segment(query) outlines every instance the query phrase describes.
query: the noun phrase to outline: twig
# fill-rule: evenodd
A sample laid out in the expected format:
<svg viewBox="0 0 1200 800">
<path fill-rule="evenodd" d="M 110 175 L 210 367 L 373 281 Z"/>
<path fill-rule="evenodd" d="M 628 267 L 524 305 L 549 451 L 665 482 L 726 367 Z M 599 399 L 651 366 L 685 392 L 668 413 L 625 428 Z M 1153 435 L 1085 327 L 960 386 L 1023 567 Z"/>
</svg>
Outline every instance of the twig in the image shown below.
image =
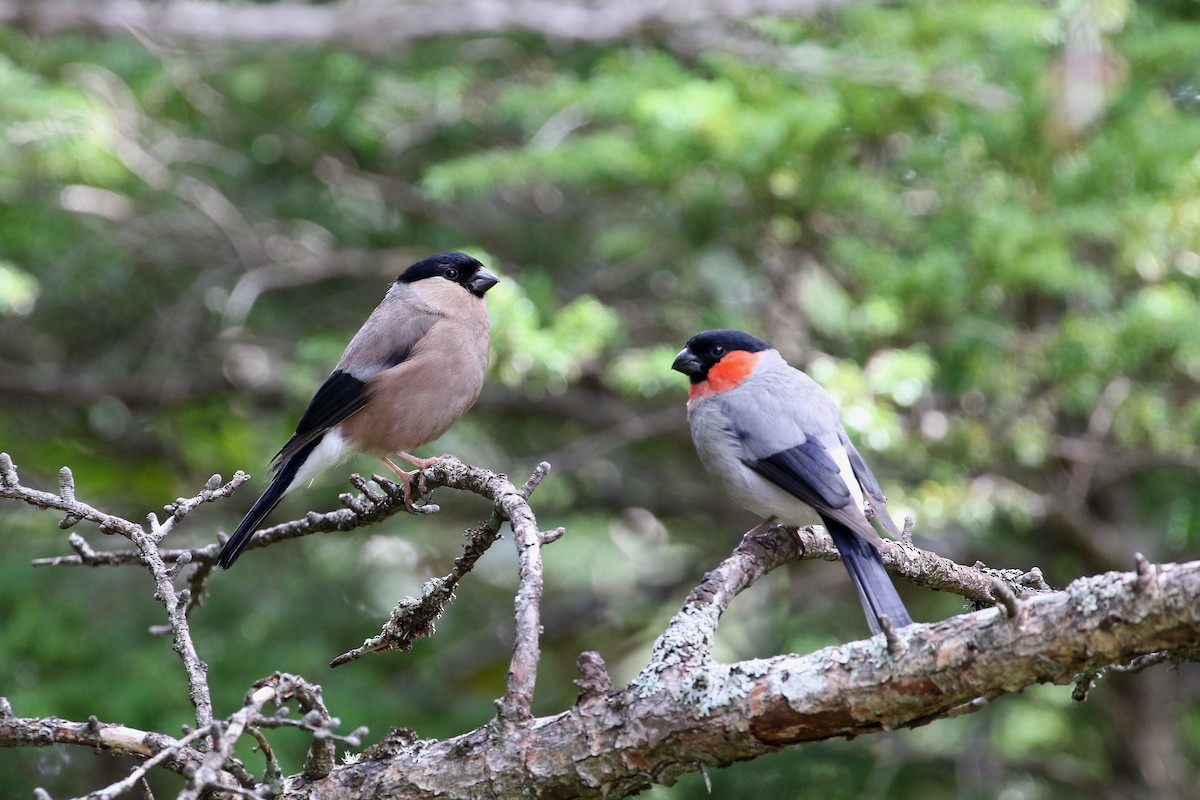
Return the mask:
<svg viewBox="0 0 1200 800">
<path fill-rule="evenodd" d="M 1110 673 L 1121 674 L 1128 674 L 1140 672 L 1152 666 L 1164 663 L 1182 663 L 1186 661 L 1194 662 L 1200 660 L 1200 648 L 1182 648 L 1174 651 L 1162 650 L 1145 654 L 1131 659 L 1128 663 L 1107 665 L 1100 669 L 1082 672 L 1076 677 L 1072 693 L 1072 699 L 1077 702 L 1084 702 L 1100 678 Z"/>
<path fill-rule="evenodd" d="M 69 468 L 60 470 L 60 492 L 56 495 L 21 486 L 16 468 L 7 453 L 0 453 L 0 498 L 16 499 L 40 508 L 63 511 L 66 515 L 60 524 L 65 528 L 84 520 L 96 523 L 101 531 L 122 536 L 132 542 L 140 560 L 149 570 L 155 583 L 155 597 L 165 608 L 173 637 L 173 648 L 183 662 L 189 685 L 189 696 L 196 710 L 197 728 L 204 728 L 212 722 L 212 702 L 207 680 L 207 666 L 197 655 L 186 617 L 191 591 L 176 592 L 173 582 L 176 572 L 169 568 L 158 550 L 158 543 L 173 524 L 173 520 L 184 515 L 198 504 L 230 493 L 246 479 L 236 477 L 225 486 L 219 486 L 219 476 L 214 476 L 196 498 L 176 501 L 172 507 L 172 519 L 162 526 L 150 515 L 151 530 L 119 517 L 105 513 L 76 499 L 74 480 Z M 88 551 L 81 538 L 73 535 L 69 538 L 82 560 Z"/>
<path fill-rule="evenodd" d="M 23 718 L 14 716 L 6 699 L 0 697 L 0 746 L 46 746 L 54 744 L 71 744 L 147 759 L 173 772 L 183 774 L 200 763 L 203 754 L 191 747 L 194 737 L 190 735 L 180 739 L 119 724 L 102 722 L 93 717 L 84 723 L 56 718 Z"/>
<path fill-rule="evenodd" d="M 543 586 L 543 568 L 540 549 L 544 540 L 527 498 L 550 469 L 549 463 L 542 462 L 522 489 L 497 500 L 509 520 L 519 558 L 519 587 L 515 602 L 515 617 L 516 623 L 514 647 L 506 682 L 507 688 L 506 695 L 497 705 L 499 719 L 510 724 L 526 722 L 532 718 L 531 709 L 540 652 L 539 643 L 541 627 L 540 604 Z M 561 528 L 555 538 L 561 536 Z"/>
<path fill-rule="evenodd" d="M 286 725 L 303 729 L 312 733 L 313 737 L 302 775 L 305 780 L 319 780 L 331 772 L 335 763 L 337 741 L 345 741 L 357 747 L 367 732 L 364 727 L 344 736 L 334 733 L 333 728 L 341 723 L 330 715 L 323 701 L 320 688 L 298 676 L 285 673 L 276 673 L 257 682 L 247 694 L 242 708 L 223 721 L 213 723 L 211 730 L 214 745 L 191 776 L 187 789 L 179 796 L 181 800 L 198 800 L 208 788 L 217 787 L 228 790 L 227 780 L 223 777 L 231 763 L 234 748 L 239 738 L 248 732 L 258 738 L 253 729 L 257 727 L 278 727 Z M 294 700 L 304 717 L 294 721 L 264 716 L 262 710 L 269 702 L 278 706 Z M 268 748 L 267 753 L 269 772 L 279 773 Z"/>
<path fill-rule="evenodd" d="M 367 487 L 358 498 L 347 494 L 338 496 L 346 507 L 325 513 L 309 512 L 301 518 L 260 530 L 247 542 L 246 550 L 253 550 L 276 543 L 318 533 L 343 532 L 375 524 L 407 510 L 399 485 L 380 476 L 371 476 L 378 489 L 370 488 L 368 481 L 353 473 L 348 480 L 358 488 Z M 141 564 L 138 550 L 89 551 L 83 554 L 77 550 L 77 555 L 38 559 L 31 562 L 36 566 L 120 566 Z M 164 561 L 171 562 L 187 557 L 197 564 L 213 565 L 223 543 L 214 543 L 200 548 L 182 549 L 160 549 L 159 554 Z M 440 486 L 459 487 L 437 481 L 434 476 L 440 474 L 435 466 L 424 472 L 427 487 L 431 490 Z M 426 505 L 424 513 L 436 511 L 438 507 Z"/>
<path fill-rule="evenodd" d="M 454 458 L 446 458 L 424 472 L 427 485 L 431 488 L 442 486 L 476 493 L 493 501 L 493 513 L 490 519 L 466 531 L 468 541 L 448 574 L 425 582 L 420 598 L 406 597 L 397 603 L 379 634 L 364 641 L 362 645 L 338 656 L 330 664 L 335 667 L 354 661 L 366 654 L 391 650 L 409 651 L 416 639 L 433 634 L 435 621 L 441 616 L 459 582 L 473 567 L 477 561 L 499 537 L 502 523 L 510 518 L 514 508 L 528 508 L 528 498 L 549 471 L 550 466 L 543 461 L 519 490 L 505 476 L 467 465 Z M 384 502 L 364 493 L 364 501 L 370 503 Z M 401 489 L 393 484 L 397 498 Z"/>
<path fill-rule="evenodd" d="M 421 598 L 405 597 L 397 603 L 379 634 L 364 641 L 362 645 L 338 656 L 329 663 L 331 667 L 341 666 L 369 653 L 393 650 L 408 652 L 417 638 L 433 635 L 434 623 L 444 611 L 445 607 L 453 598 L 453 593 L 459 582 L 498 538 L 502 520 L 494 514 L 492 519 L 466 531 L 467 541 L 462 554 L 456 559 L 450 572 L 443 577 L 430 579 L 423 585 Z"/>
<path fill-rule="evenodd" d="M 993 579 L 993 594 L 996 604 L 1002 608 L 1009 619 L 1018 620 L 1020 615 L 1020 605 L 1015 593 L 1011 589 L 1008 584 L 998 579 Z"/>
<path fill-rule="evenodd" d="M 881 630 L 884 635 L 888 652 L 893 656 L 897 656 L 903 653 L 906 648 L 905 643 L 898 630 L 892 623 L 890 618 L 886 614 L 879 617 L 879 623 Z"/>
<path fill-rule="evenodd" d="M 967 598 L 981 607 L 992 606 L 992 581 L 997 578 L 1009 586 L 1019 598 L 1049 590 L 1036 567 L 1028 571 L 991 568 L 978 561 L 972 566 L 963 565 L 908 543 L 883 538 L 881 549 L 884 562 L 890 571 L 916 585 L 939 591 L 945 591 Z M 839 560 L 839 556 L 831 538 L 819 525 L 797 529 L 795 533 L 801 553 L 797 557 Z"/>
<path fill-rule="evenodd" d="M 196 496 L 189 498 L 180 498 L 163 508 L 170 516 L 160 525 L 155 514 L 148 514 L 148 520 L 157 543 L 161 541 L 174 529 L 175 525 L 200 505 L 229 497 L 238 488 L 249 480 L 250 476 L 239 469 L 228 483 L 222 483 L 221 475 L 215 474 L 210 477 L 203 488 Z"/>
<path fill-rule="evenodd" d="M 172 758 L 177 758 L 183 750 L 187 749 L 196 754 L 195 761 L 189 762 L 189 767 L 181 771 L 186 772 L 195 767 L 201 755 L 190 747 L 197 741 L 208 735 L 208 730 L 201 729 L 192 732 L 179 739 L 170 748 L 165 748 L 138 766 L 125 778 L 106 787 L 81 796 L 78 800 L 115 800 L 143 782 L 149 771 Z"/>
<path fill-rule="evenodd" d="M 604 698 L 613 691 L 613 685 L 602 657 L 596 651 L 584 651 L 577 659 L 577 666 L 580 676 L 572 682 L 581 689 L 581 693 L 577 701 L 577 706 L 587 704 Z"/>
</svg>

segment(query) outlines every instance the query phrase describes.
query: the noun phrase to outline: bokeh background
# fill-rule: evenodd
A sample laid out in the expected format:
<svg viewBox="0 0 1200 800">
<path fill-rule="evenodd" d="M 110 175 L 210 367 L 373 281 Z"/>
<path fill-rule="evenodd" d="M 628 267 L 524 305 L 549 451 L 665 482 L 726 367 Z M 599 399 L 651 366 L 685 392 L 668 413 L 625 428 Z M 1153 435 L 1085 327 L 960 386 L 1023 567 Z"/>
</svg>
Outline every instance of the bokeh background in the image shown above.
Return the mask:
<svg viewBox="0 0 1200 800">
<path fill-rule="evenodd" d="M 133 520 L 240 468 L 256 478 L 231 500 L 198 509 L 172 537 L 176 546 L 205 544 L 231 528 L 258 495 L 267 462 L 388 282 L 412 261 L 443 249 L 468 249 L 504 278 L 488 298 L 494 324 L 492 373 L 475 411 L 424 455 L 445 452 L 521 479 L 543 458 L 555 468 L 534 498 L 541 524 L 568 529 L 546 552 L 545 651 L 534 711 L 551 714 L 572 703 L 575 655 L 598 649 L 618 682 L 631 678 L 686 593 L 755 520 L 723 498 L 697 464 L 685 426 L 685 381 L 668 366 L 685 339 L 703 327 L 736 326 L 766 337 L 838 397 L 847 428 L 881 479 L 896 515 L 914 514 L 918 543 L 961 562 L 1043 570 L 1050 584 L 1132 565 L 1135 550 L 1161 562 L 1200 554 L 1200 6 L 1193 0 L 857 4 L 782 16 L 661 18 L 630 30 L 539 31 L 537 22 L 406 41 L 402 16 L 368 36 L 306 43 L 196 41 L 146 30 L 56 30 L 2 7 L 12 27 L 0 31 L 0 448 L 14 456 L 26 484 L 54 490 L 60 465 L 74 468 L 80 498 Z M 447 568 L 485 501 L 440 490 L 441 513 L 255 551 L 214 580 L 192 626 L 211 675 L 218 715 L 231 711 L 253 679 L 283 669 L 317 681 L 345 727 L 407 725 L 426 738 L 455 735 L 490 719 L 508 661 L 517 566 L 510 542 L 499 543 L 464 584 L 432 640 L 331 671 L 327 661 L 376 632 L 394 602 Z M 1184 665 L 1104 678 L 1083 705 L 1064 687 L 1037 687 L 965 717 L 890 734 L 812 744 L 711 773 L 712 796 L 800 798 L 1194 798 L 1200 782 L 1200 669 Z M 69 552 L 53 515 L 0 505 L 0 688 L 18 714 L 100 719 L 174 733 L 191 718 L 181 669 L 168 641 L 146 632 L 162 615 L 138 569 L 31 568 L 31 558 Z M 719 630 L 723 660 L 807 651 L 867 634 L 841 566 L 807 561 L 773 573 L 736 601 Z M 0 795 L 76 794 L 116 778 L 125 764 L 78 748 L 0 752 Z M 374 470 L 364 459 L 288 498 L 273 520 L 336 507 L 349 469 Z M 932 621 L 964 610 L 960 599 L 901 586 L 914 617 Z M 683 800 L 710 796 L 699 774 L 645 795 Z M 290 773 L 299 770 L 304 736 L 272 735 Z M 122 543 L 82 529 L 97 548 Z"/>
</svg>

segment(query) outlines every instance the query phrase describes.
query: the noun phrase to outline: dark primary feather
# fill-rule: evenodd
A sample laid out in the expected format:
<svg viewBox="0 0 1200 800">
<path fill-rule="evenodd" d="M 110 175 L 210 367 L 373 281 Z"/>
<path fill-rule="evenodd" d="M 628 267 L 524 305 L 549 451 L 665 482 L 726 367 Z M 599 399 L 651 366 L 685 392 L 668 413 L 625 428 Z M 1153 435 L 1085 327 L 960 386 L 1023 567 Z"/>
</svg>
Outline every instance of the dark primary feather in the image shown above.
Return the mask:
<svg viewBox="0 0 1200 800">
<path fill-rule="evenodd" d="M 830 535 L 854 584 L 872 632 L 877 634 L 882 630 L 880 618 L 886 615 L 894 627 L 903 627 L 913 622 L 887 573 L 880 554 L 872 540 L 878 537 L 864 517 L 861 522 L 866 529 L 858 533 L 844 521 L 857 517 L 853 499 L 833 458 L 818 441 L 809 439 L 800 445 L 748 464 L 751 468 L 768 480 L 813 507 L 817 512 Z M 896 529 L 884 507 L 879 485 L 859 454 L 850 447 L 848 451 L 854 473 L 874 504 L 878 501 L 877 514 L 890 530 Z"/>
<path fill-rule="evenodd" d="M 881 617 L 887 616 L 893 628 L 904 627 L 913 623 L 886 570 L 879 552 L 874 545 L 838 521 L 821 514 L 822 520 L 835 545 L 854 584 L 873 634 L 882 632 Z"/>
<path fill-rule="evenodd" d="M 846 486 L 836 463 L 826 449 L 816 439 L 809 439 L 799 445 L 747 464 L 752 469 L 773 483 L 811 506 L 818 511 L 840 509 L 852 501 L 850 491 Z"/>
<path fill-rule="evenodd" d="M 896 539 L 900 539 L 900 533 L 886 507 L 886 501 L 879 483 L 875 476 L 849 439 L 844 430 L 839 432 L 840 441 L 847 453 L 852 470 L 860 485 L 870 501 L 872 510 L 889 535 Z"/>
<path fill-rule="evenodd" d="M 325 432 L 363 408 L 368 398 L 366 383 L 341 370 L 335 370 L 318 389 L 298 423 L 295 433 L 273 458 L 273 469 L 279 471 L 290 460 L 302 451 L 311 452 L 310 444 L 314 444 Z"/>
<path fill-rule="evenodd" d="M 216 564 L 226 569 L 232 566 L 261 522 L 279 504 L 298 471 L 329 429 L 351 416 L 365 405 L 367 398 L 366 384 L 343 371 L 335 370 L 317 391 L 297 425 L 296 432 L 281 449 L 272 460 L 273 481 L 242 520 L 222 549 Z"/>
<path fill-rule="evenodd" d="M 217 565 L 225 569 L 229 569 L 236 560 L 263 519 L 278 505 L 298 470 L 311 452 L 320 443 L 320 436 L 310 441 L 291 456 L 282 462 L 277 462 L 275 475 L 268 488 L 245 516 L 223 547 L 217 559 Z"/>
</svg>

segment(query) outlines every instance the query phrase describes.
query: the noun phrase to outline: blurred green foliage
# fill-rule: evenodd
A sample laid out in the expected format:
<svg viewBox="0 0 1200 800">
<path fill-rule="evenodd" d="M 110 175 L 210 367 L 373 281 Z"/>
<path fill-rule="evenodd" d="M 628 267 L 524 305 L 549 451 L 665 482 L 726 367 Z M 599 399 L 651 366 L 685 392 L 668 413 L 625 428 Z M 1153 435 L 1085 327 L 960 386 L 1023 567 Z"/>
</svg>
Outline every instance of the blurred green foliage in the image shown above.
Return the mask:
<svg viewBox="0 0 1200 800">
<path fill-rule="evenodd" d="M 1200 395 L 1200 30 L 1193 3 L 974 1 L 854 6 L 804 19 L 760 19 L 703 46 L 649 31 L 616 45 L 576 44 L 519 35 L 425 41 L 382 56 L 314 46 L 241 49 L 150 47 L 131 38 L 38 37 L 0 30 L 0 443 L 28 483 L 52 489 L 60 465 L 74 468 L 81 498 L 133 519 L 240 467 L 257 478 L 352 333 L 403 266 L 436 250 L 469 248 L 505 279 L 488 297 L 494 323 L 492 379 L 476 410 L 428 453 L 448 452 L 519 478 L 544 458 L 556 468 L 534 499 L 543 526 L 567 525 L 567 536 L 547 550 L 546 648 L 535 711 L 549 714 L 571 703 L 575 654 L 599 649 L 618 680 L 630 678 L 685 593 L 753 521 L 717 493 L 691 452 L 672 355 L 693 332 L 718 325 L 745 328 L 770 339 L 839 397 L 847 426 L 882 480 L 897 515 L 915 514 L 919 542 L 961 562 L 1043 569 L 1052 583 L 1131 564 L 1134 550 L 1161 561 L 1196 557 L 1200 523 L 1196 491 Z M 487 511 L 477 498 L 438 495 L 443 513 L 254 552 L 215 580 L 193 623 L 222 714 L 255 678 L 282 668 L 318 681 L 345 727 L 409 725 L 424 737 L 458 734 L 488 719 L 507 665 L 516 561 L 503 542 L 483 560 L 431 638 L 407 654 L 374 657 L 330 673 L 327 660 L 371 635 L 396 600 L 450 565 L 463 528 Z M 1187 668 L 1106 679 L 1085 705 L 1071 705 L 1065 687 L 1040 688 L 968 717 L 860 741 L 819 743 L 711 774 L 715 796 L 824 797 L 1184 798 L 1200 780 L 1200 673 Z M 29 559 L 68 550 L 52 518 L 0 506 L 0 687 L 18 714 L 100 718 L 170 732 L 189 719 L 181 672 L 167 642 L 146 634 L 161 616 L 137 570 L 31 570 Z M 811 649 L 866 634 L 844 574 L 835 564 L 801 563 L 773 575 L 737 601 L 719 631 L 725 660 Z M 0 756 L 0 786 L 74 793 L 114 775 L 116 764 L 83 752 L 25 751 Z M 212 542 L 253 500 L 257 482 L 229 502 L 200 509 L 178 532 L 178 545 Z M 274 518 L 335 507 L 342 474 L 290 497 Z M 901 587 L 918 620 L 957 614 L 959 601 Z M 707 797 L 699 775 L 648 797 Z M 279 737 L 286 770 L 298 770 L 303 737 Z M 120 544 L 84 530 L 97 547 Z"/>
</svg>

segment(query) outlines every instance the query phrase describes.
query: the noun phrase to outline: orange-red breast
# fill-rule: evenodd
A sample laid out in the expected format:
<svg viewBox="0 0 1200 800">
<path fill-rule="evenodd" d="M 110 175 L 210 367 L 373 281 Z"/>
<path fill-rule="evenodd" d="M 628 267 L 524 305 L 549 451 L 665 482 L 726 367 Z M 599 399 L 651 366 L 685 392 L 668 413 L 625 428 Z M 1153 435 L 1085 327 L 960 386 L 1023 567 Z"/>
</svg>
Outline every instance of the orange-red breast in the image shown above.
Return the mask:
<svg viewBox="0 0 1200 800">
<path fill-rule="evenodd" d="M 913 624 L 885 569 L 878 548 L 881 538 L 868 520 L 868 507 L 892 536 L 899 536 L 877 480 L 847 436 L 833 398 L 808 375 L 788 365 L 776 350 L 758 337 L 736 330 L 709 330 L 695 335 L 677 356 L 672 368 L 690 377 L 688 416 L 695 447 L 707 469 L 740 505 L 766 518 L 762 527 L 777 518 L 792 525 L 816 512 L 829 532 L 852 579 L 873 632 L 880 633 L 883 615 L 896 627 Z"/>
</svg>

